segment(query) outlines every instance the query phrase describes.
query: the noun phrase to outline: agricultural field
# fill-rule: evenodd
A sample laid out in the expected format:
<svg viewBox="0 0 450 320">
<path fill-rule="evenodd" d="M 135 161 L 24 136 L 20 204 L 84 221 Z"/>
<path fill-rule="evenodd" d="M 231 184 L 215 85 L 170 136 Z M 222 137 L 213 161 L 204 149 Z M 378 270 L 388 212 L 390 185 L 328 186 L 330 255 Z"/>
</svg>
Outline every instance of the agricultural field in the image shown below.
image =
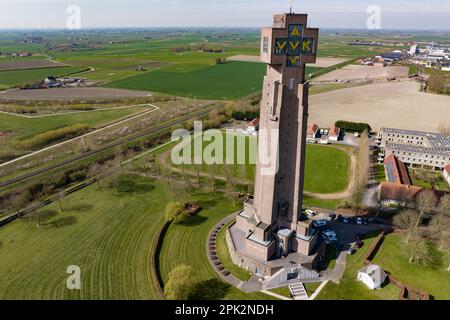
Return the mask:
<svg viewBox="0 0 450 320">
<path fill-rule="evenodd" d="M 255 92 L 261 90 L 262 86 L 262 80 L 267 67 L 263 64 L 244 62 L 230 62 L 228 63 L 204 68 L 190 72 L 156 71 L 114 82 L 108 84 L 109 87 L 130 89 L 145 90 L 195 98 L 212 99 L 235 99 Z"/>
<path fill-rule="evenodd" d="M 68 65 L 59 64 L 52 61 L 46 60 L 27 60 L 17 59 L 15 60 L 11 60 L 7 62 L 2 62 L 4 61 L 0 60 L 0 71 L 16 70 L 27 69 L 37 69 L 57 67 L 66 66 Z"/>
<path fill-rule="evenodd" d="M 37 81 L 44 80 L 48 76 L 53 76 L 57 77 L 75 74 L 87 69 L 85 67 L 79 66 L 71 66 L 69 67 L 58 67 L 37 69 L 23 70 L 4 71 L 0 71 L 0 89 L 5 89 L 22 85 L 28 83 L 32 83 Z"/>
</svg>

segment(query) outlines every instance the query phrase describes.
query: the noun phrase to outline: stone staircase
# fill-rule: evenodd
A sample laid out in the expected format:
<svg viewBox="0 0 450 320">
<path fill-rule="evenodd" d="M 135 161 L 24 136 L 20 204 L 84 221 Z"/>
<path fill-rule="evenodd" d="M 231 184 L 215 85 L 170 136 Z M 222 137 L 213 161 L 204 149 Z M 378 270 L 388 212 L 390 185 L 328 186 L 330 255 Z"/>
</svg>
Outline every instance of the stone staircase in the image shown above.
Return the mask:
<svg viewBox="0 0 450 320">
<path fill-rule="evenodd" d="M 308 296 L 303 284 L 304 283 L 298 282 L 292 284 L 291 285 L 290 283 L 289 288 L 294 299 L 295 300 L 304 300 L 308 299 Z"/>
</svg>

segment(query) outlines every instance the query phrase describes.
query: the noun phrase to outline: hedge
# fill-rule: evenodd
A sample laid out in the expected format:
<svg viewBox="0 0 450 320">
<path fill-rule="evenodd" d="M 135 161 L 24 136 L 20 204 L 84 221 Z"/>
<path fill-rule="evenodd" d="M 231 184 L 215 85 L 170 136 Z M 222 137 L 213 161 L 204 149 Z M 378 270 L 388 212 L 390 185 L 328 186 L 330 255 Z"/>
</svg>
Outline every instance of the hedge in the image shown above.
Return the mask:
<svg viewBox="0 0 450 320">
<path fill-rule="evenodd" d="M 346 130 L 344 131 L 357 132 L 362 132 L 366 131 L 370 132 L 371 130 L 371 128 L 369 124 L 365 123 L 359 123 L 346 121 L 340 120 L 338 121 L 336 121 L 335 126 L 339 128 Z"/>
</svg>

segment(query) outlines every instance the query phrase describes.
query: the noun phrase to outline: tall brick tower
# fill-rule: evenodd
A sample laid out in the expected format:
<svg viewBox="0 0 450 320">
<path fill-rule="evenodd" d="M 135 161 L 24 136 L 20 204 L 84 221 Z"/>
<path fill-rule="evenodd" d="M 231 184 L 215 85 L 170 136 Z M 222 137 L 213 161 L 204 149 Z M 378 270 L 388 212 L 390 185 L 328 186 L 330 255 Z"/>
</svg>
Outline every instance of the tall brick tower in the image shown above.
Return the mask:
<svg viewBox="0 0 450 320">
<path fill-rule="evenodd" d="M 302 209 L 308 111 L 308 98 L 309 84 L 305 80 L 305 63 L 315 63 L 319 30 L 315 28 L 307 28 L 307 14 L 275 14 L 272 28 L 263 28 L 261 34 L 261 60 L 267 64 L 267 72 L 264 80 L 261 106 L 259 148 L 254 195 L 254 199 L 247 202 L 244 207 L 244 211 L 238 214 L 236 226 L 246 234 L 245 249 L 248 255 L 263 260 L 269 260 L 277 256 L 298 252 L 306 256 L 310 255 L 318 237 L 308 223 L 298 221 Z M 271 154 L 267 159 L 261 154 Z"/>
</svg>

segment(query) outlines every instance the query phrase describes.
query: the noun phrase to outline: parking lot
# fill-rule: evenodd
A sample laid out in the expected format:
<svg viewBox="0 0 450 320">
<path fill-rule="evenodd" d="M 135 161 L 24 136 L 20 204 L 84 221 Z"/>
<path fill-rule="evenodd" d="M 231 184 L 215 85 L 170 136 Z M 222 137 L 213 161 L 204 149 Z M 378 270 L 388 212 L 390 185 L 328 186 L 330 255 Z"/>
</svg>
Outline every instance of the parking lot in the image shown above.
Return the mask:
<svg viewBox="0 0 450 320">
<path fill-rule="evenodd" d="M 333 220 L 330 216 L 333 212 L 322 212 L 311 218 L 317 221 L 324 220 L 328 221 L 327 222 L 326 226 L 319 228 L 323 231 L 324 230 L 330 229 L 336 233 L 337 242 L 332 245 L 336 246 L 340 251 L 345 251 L 350 249 L 351 245 L 357 240 L 357 235 L 367 234 L 367 233 L 378 230 L 385 230 L 390 228 L 390 226 L 386 224 L 382 224 L 381 220 L 377 223 L 357 224 L 356 217 L 348 218 L 348 223 L 344 223 L 342 220 L 338 221 L 336 216 Z"/>
</svg>

